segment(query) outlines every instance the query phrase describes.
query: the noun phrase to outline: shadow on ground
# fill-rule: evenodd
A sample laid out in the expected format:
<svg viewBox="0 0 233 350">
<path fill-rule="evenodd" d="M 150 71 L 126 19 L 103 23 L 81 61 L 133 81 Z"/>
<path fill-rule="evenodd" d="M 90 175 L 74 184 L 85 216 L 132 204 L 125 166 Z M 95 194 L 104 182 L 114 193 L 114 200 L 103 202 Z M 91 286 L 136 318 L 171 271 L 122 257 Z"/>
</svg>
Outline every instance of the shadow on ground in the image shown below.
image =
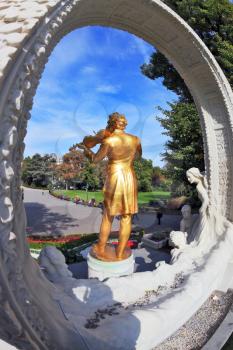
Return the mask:
<svg viewBox="0 0 233 350">
<path fill-rule="evenodd" d="M 56 293 L 56 299 L 66 319 L 70 321 L 81 336 L 88 349 L 95 350 L 132 350 L 136 349 L 139 336 L 141 332 L 141 323 L 135 316 L 131 310 L 126 311 L 120 302 L 114 299 L 111 288 L 107 285 L 95 279 L 84 279 L 77 280 L 69 278 L 55 285 L 59 288 Z"/>
<path fill-rule="evenodd" d="M 54 236 L 55 235 L 59 236 L 60 235 L 64 235 L 64 230 L 68 231 L 68 227 L 72 229 L 79 226 L 77 219 L 72 218 L 69 213 L 65 214 L 60 214 L 56 212 L 49 210 L 45 205 L 37 203 L 33 203 L 24 203 L 27 217 L 27 223 L 28 231 L 27 233 L 31 235 L 33 234 L 38 235 Z"/>
<path fill-rule="evenodd" d="M 154 250 L 147 247 L 144 247 L 138 250 L 135 250 L 135 272 L 140 272 L 151 271 L 155 270 L 156 266 L 156 263 L 160 261 L 164 261 L 167 263 L 169 263 L 171 259 L 170 250 L 166 249 L 162 249 Z"/>
<path fill-rule="evenodd" d="M 147 247 L 142 247 L 144 248 L 137 249 L 132 252 L 134 252 L 135 262 L 135 271 L 133 272 L 140 272 L 151 271 L 155 270 L 156 266 L 156 263 L 160 261 L 164 261 L 167 263 L 169 263 L 171 259 L 170 250 L 168 249 L 164 249 L 154 250 Z M 73 274 L 74 278 L 83 279 L 89 278 L 88 277 L 88 268 L 87 263 L 88 262 L 84 261 L 82 262 L 71 264 L 69 265 L 69 269 Z"/>
</svg>

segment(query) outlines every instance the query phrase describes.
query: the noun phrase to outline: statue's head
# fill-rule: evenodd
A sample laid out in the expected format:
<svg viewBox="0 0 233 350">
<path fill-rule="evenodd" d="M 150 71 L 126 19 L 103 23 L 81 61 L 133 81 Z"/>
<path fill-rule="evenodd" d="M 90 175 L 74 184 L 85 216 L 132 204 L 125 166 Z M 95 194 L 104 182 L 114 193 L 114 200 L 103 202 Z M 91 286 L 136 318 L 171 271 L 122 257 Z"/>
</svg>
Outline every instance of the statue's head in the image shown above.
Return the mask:
<svg viewBox="0 0 233 350">
<path fill-rule="evenodd" d="M 189 205 L 184 205 L 181 210 L 182 214 L 184 218 L 189 218 L 191 215 L 191 206 Z"/>
<path fill-rule="evenodd" d="M 115 112 L 111 114 L 110 113 L 107 125 L 107 128 L 113 131 L 116 129 L 123 130 L 124 130 L 127 125 L 128 124 L 125 116 L 124 115 L 117 112 Z"/>
<path fill-rule="evenodd" d="M 196 183 L 204 176 L 199 172 L 201 171 L 197 168 L 193 168 L 195 167 L 192 168 L 188 170 L 187 170 L 186 174 L 189 182 L 192 183 Z"/>
<path fill-rule="evenodd" d="M 176 247 L 180 249 L 184 248 L 186 246 L 187 242 L 187 236 L 188 236 L 187 232 L 177 231 L 171 231 L 169 238 L 169 242 L 171 246 Z"/>
<path fill-rule="evenodd" d="M 202 174 L 198 168 L 193 167 L 186 171 L 186 175 L 189 182 L 192 184 L 194 183 L 197 184 L 201 182 L 203 186 L 207 189 L 208 188 L 208 184 L 206 178 L 204 174 Z"/>
</svg>

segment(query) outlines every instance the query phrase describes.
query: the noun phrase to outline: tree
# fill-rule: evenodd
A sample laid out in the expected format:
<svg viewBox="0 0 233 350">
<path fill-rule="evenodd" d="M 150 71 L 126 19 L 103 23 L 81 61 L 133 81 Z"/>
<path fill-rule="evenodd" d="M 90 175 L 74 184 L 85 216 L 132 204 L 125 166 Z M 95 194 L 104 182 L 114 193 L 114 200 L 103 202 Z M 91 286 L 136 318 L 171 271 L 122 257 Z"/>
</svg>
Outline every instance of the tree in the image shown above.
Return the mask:
<svg viewBox="0 0 233 350">
<path fill-rule="evenodd" d="M 177 94 L 179 98 L 177 102 L 170 104 L 170 110 L 162 110 L 165 118 L 157 118 L 165 129 L 165 134 L 169 136 L 169 140 L 165 146 L 164 158 L 167 163 L 168 174 L 174 182 L 174 188 L 178 189 L 180 181 L 186 181 L 186 170 L 193 166 L 198 167 L 204 171 L 204 161 L 202 140 L 198 114 L 194 104 L 193 99 L 185 83 L 176 70 L 163 54 L 156 50 L 152 55 L 148 64 L 142 65 L 141 69 L 143 74 L 152 79 L 162 78 L 163 84 L 169 89 Z M 164 2 L 179 14 L 194 30 L 204 42 L 213 54 L 223 70 L 233 88 L 233 5 L 230 1 L 226 0 L 164 0 Z"/>
<path fill-rule="evenodd" d="M 231 85 L 233 88 L 233 5 L 230 1 L 226 0 L 164 0 L 164 2 L 180 15 L 194 30 L 204 42 L 213 54 L 223 70 Z M 177 93 L 181 101 L 194 102 L 184 81 L 176 70 L 163 54 L 157 51 L 151 55 L 150 62 L 141 66 L 143 74 L 144 74 L 151 79 L 162 78 L 163 80 L 163 84 L 169 89 Z"/>
<path fill-rule="evenodd" d="M 178 103 L 169 103 L 171 110 L 164 110 L 160 109 L 163 113 L 163 117 L 159 117 L 157 118 L 166 131 L 165 133 L 169 138 L 165 145 L 165 151 L 162 156 L 167 160 L 166 172 L 166 176 L 172 179 L 174 183 L 172 192 L 176 195 L 182 195 L 192 190 L 186 176 L 186 171 L 195 164 L 195 167 L 198 167 L 202 172 L 204 169 L 204 159 L 202 137 L 201 130 L 199 127 L 199 117 L 194 104 L 190 103 L 178 102 Z M 185 187 L 180 184 L 185 184 Z"/>
<path fill-rule="evenodd" d="M 168 177 L 168 173 L 167 172 L 165 177 L 165 174 L 164 169 L 160 168 L 159 166 L 155 166 L 154 168 L 153 166 L 152 181 L 152 186 L 155 187 L 159 187 L 164 190 L 170 190 L 171 182 Z"/>
<path fill-rule="evenodd" d="M 84 186 L 90 190 L 95 190 L 99 188 L 100 186 L 100 179 L 98 175 L 97 176 L 96 165 L 92 163 L 87 159 L 86 159 L 82 170 L 80 174 L 80 180 L 83 186 Z"/>
<path fill-rule="evenodd" d="M 99 180 L 98 189 L 102 189 L 104 185 L 106 177 L 107 171 L 107 161 L 105 160 L 103 160 L 96 164 L 95 165 L 95 171 L 97 176 Z"/>
<path fill-rule="evenodd" d="M 143 192 L 147 192 L 152 191 L 152 181 L 153 167 L 152 160 L 148 160 L 144 158 L 139 158 L 141 159 L 137 159 L 134 161 L 134 165 L 135 173 L 137 178 L 138 184 L 138 190 Z"/>
<path fill-rule="evenodd" d="M 72 180 L 74 180 L 78 179 L 82 170 L 84 162 L 84 157 L 83 152 L 77 150 L 72 148 L 70 148 L 68 153 L 67 153 L 63 156 L 63 160 L 61 164 L 56 164 L 54 167 L 55 172 L 58 179 L 61 179 L 65 181 L 67 190 Z"/>
<path fill-rule="evenodd" d="M 41 156 L 40 154 L 36 154 L 31 157 L 30 156 L 26 157 L 23 161 L 22 168 L 22 179 L 23 183 L 30 186 L 39 187 L 47 187 L 47 186 L 51 180 L 53 175 L 53 165 L 55 164 L 56 160 L 53 155 L 45 154 L 47 155 Z"/>
</svg>

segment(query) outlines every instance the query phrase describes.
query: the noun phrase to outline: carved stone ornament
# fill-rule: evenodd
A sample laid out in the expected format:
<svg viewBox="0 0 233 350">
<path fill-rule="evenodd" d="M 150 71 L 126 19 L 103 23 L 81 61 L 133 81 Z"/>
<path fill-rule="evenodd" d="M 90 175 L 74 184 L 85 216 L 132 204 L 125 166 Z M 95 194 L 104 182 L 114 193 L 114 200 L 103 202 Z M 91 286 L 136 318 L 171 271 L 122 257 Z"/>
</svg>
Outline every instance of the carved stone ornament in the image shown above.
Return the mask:
<svg viewBox="0 0 233 350">
<path fill-rule="evenodd" d="M 196 311 L 198 307 L 220 283 L 219 276 L 223 276 L 228 263 L 232 258 L 232 246 L 229 252 L 233 215 L 233 95 L 229 84 L 214 58 L 198 37 L 187 24 L 160 0 L 23 0 L 1 0 L 0 5 L 0 175 L 0 299 L 1 316 L 0 338 L 22 350 L 113 349 L 123 349 L 121 341 L 125 344 L 125 349 L 134 348 L 148 350 L 160 343 L 180 326 Z M 74 310 L 68 308 L 63 291 L 47 280 L 31 257 L 25 237 L 26 220 L 20 186 L 21 165 L 24 149 L 24 139 L 35 93 L 49 55 L 59 40 L 65 35 L 75 29 L 87 25 L 102 25 L 125 30 L 142 38 L 158 48 L 174 65 L 184 79 L 192 94 L 199 112 L 203 134 L 208 191 L 211 206 L 229 220 L 223 235 L 217 238 L 220 242 L 217 247 L 205 260 L 205 269 L 200 269 L 187 279 L 197 286 L 202 277 L 203 285 L 192 295 L 189 283 L 184 287 L 186 308 L 182 308 L 182 301 L 176 293 L 174 303 L 180 308 L 176 319 L 173 314 L 166 318 L 166 326 L 169 319 L 173 322 L 165 329 L 160 328 L 164 317 L 159 310 L 138 312 L 136 317 L 140 330 L 134 343 L 127 330 L 133 318 L 123 318 L 117 325 L 118 329 L 107 334 L 101 327 L 97 330 L 87 330 L 81 323 L 82 316 L 77 303 L 75 311 L 76 319 L 72 318 Z M 192 271 L 193 263 L 181 256 L 173 265 L 161 264 L 154 274 L 134 274 L 130 281 L 131 285 L 137 282 L 140 288 L 153 288 L 157 274 L 160 274 L 160 284 L 166 275 L 166 284 L 172 284 L 175 276 L 185 270 L 188 276 Z M 122 278 L 119 282 L 111 281 L 111 288 L 106 284 L 116 300 L 119 285 L 127 291 L 128 278 Z M 172 304 L 166 308 L 168 314 L 172 309 Z M 215 265 L 215 261 L 220 261 L 221 254 L 221 264 Z M 145 325 L 153 325 L 152 331 Z M 142 343 L 144 338 L 148 339 L 147 343 Z M 174 298 L 166 298 L 172 303 Z M 210 267 L 215 266 L 214 273 Z M 100 341 L 106 343 L 100 346 Z M 208 284 L 204 289 L 204 283 Z"/>
</svg>

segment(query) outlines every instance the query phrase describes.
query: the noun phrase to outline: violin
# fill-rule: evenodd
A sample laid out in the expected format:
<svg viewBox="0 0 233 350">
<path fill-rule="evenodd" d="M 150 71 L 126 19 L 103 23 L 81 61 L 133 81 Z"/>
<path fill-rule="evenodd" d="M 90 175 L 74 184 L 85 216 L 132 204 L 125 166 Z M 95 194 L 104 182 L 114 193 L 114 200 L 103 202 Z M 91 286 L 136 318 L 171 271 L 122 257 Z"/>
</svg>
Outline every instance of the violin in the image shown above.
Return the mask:
<svg viewBox="0 0 233 350">
<path fill-rule="evenodd" d="M 112 133 L 110 128 L 105 128 L 107 129 L 102 129 L 98 131 L 95 135 L 89 135 L 84 137 L 83 141 L 72 146 L 71 150 L 76 148 L 77 147 L 81 149 L 85 149 L 86 148 L 90 149 L 94 147 L 98 144 L 101 144 L 105 138 L 109 137 Z"/>
</svg>

